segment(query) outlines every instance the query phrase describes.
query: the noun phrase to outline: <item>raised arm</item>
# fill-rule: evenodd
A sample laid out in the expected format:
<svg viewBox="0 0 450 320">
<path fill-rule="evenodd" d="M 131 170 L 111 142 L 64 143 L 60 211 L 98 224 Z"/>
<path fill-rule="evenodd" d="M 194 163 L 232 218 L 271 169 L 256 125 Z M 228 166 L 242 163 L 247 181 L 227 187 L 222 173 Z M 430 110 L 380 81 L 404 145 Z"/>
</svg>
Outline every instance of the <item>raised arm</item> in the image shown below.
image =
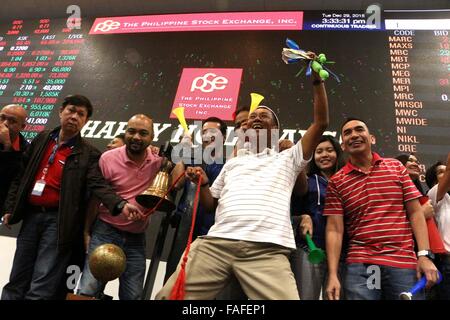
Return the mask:
<svg viewBox="0 0 450 320">
<path fill-rule="evenodd" d="M 309 159 L 313 153 L 314 149 L 319 142 L 320 138 L 327 127 L 329 123 L 329 118 L 328 103 L 327 96 L 324 83 L 316 72 L 313 71 L 313 76 L 314 80 L 313 85 L 314 113 L 314 118 L 313 122 L 309 127 L 306 132 L 303 136 L 301 140 L 303 155 L 303 159 Z"/>
</svg>

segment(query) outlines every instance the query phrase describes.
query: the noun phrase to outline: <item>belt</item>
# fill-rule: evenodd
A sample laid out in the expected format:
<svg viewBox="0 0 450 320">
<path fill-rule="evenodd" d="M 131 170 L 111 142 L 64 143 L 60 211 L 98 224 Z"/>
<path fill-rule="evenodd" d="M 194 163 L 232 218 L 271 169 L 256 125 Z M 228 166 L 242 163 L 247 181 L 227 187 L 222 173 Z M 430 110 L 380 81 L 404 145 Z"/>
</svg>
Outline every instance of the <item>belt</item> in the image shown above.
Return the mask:
<svg viewBox="0 0 450 320">
<path fill-rule="evenodd" d="M 44 213 L 53 212 L 57 212 L 59 211 L 59 207 L 54 207 L 36 206 L 31 206 L 30 204 L 29 209 L 30 211 L 35 212 Z"/>
</svg>

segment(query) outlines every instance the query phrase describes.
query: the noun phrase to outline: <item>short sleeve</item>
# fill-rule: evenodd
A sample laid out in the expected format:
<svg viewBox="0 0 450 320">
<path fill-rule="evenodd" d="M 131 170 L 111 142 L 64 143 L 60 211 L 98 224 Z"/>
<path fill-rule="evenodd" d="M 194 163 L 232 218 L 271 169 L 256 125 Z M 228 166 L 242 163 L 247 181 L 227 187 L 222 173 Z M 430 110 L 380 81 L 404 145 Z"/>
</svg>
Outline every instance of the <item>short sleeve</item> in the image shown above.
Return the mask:
<svg viewBox="0 0 450 320">
<path fill-rule="evenodd" d="M 226 164 L 222 169 L 219 174 L 215 180 L 213 184 L 210 188 L 210 191 L 213 197 L 214 198 L 219 199 L 223 188 L 225 183 L 224 181 L 226 172 Z"/>
<path fill-rule="evenodd" d="M 327 186 L 326 196 L 325 207 L 323 213 L 324 216 L 331 215 L 344 215 L 344 213 L 341 196 L 340 195 L 333 180 L 334 179 L 330 179 Z"/>
</svg>

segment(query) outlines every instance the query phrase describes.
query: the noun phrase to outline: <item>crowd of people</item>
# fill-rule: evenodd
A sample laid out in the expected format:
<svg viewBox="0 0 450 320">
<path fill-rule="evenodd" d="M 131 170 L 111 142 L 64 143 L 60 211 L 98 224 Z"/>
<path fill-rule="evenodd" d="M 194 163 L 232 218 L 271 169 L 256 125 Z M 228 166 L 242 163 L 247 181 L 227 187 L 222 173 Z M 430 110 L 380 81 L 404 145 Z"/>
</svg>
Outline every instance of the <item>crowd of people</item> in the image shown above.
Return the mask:
<svg viewBox="0 0 450 320">
<path fill-rule="evenodd" d="M 258 106 L 254 111 L 242 106 L 235 113 L 234 130 L 240 138 L 256 137 L 237 144 L 232 158 L 223 163 L 223 155 L 212 153 L 210 163 L 177 163 L 171 173 L 172 179 L 184 175 L 175 186 L 180 195 L 170 223 L 176 230 L 168 261 L 164 284 L 156 299 L 171 299 L 182 281 L 183 299 L 203 299 L 364 300 L 399 299 L 401 293 L 409 291 L 420 277 L 426 277 L 426 289 L 415 295 L 414 299 L 430 298 L 429 292 L 434 290 L 433 299 L 450 299 L 450 157 L 429 167 L 425 174 L 428 193 L 420 180 L 421 171 L 416 154 L 402 154 L 394 158 L 384 158 L 371 149 L 377 140 L 363 119 L 353 118 L 344 119 L 340 132 L 342 142 L 323 134 L 329 123 L 328 102 L 324 82 L 313 72 L 313 122 L 299 141 L 274 140 L 273 131 L 281 128 L 276 112 L 266 106 Z M 150 220 L 145 210 L 134 198 L 144 192 L 160 170 L 164 158 L 153 145 L 153 121 L 148 115 L 136 114 L 129 119 L 125 133 L 114 138 L 103 154 L 81 137 L 80 131 L 92 115 L 93 108 L 89 99 L 81 95 L 71 95 L 64 99 L 59 111 L 60 126 L 40 133 L 30 144 L 20 135 L 26 124 L 27 111 L 20 105 L 7 105 L 0 110 L 0 203 L 3 226 L 22 222 L 9 281 L 3 288 L 1 299 L 10 300 L 33 299 L 64 299 L 68 291 L 65 287 L 66 268 L 71 264 L 79 264 L 83 271 L 76 293 L 101 299 L 105 285 L 93 276 L 87 261 L 93 250 L 101 244 L 112 243 L 122 248 L 126 256 L 126 269 L 120 277 L 119 299 L 141 300 L 146 266 L 145 233 Z M 224 140 L 228 124 L 213 116 L 203 121 L 201 132 L 204 147 Z M 444 248 L 436 253 L 430 245 L 428 223 L 431 219 L 436 225 Z M 326 253 L 326 260 L 313 264 L 308 258 L 311 249 L 307 237 Z M 191 244 L 189 233 L 193 222 L 194 226 Z M 192 144 L 191 138 L 187 135 L 182 139 Z M 200 204 L 195 208 L 196 195 Z M 197 218 L 191 221 L 194 210 Z"/>
</svg>

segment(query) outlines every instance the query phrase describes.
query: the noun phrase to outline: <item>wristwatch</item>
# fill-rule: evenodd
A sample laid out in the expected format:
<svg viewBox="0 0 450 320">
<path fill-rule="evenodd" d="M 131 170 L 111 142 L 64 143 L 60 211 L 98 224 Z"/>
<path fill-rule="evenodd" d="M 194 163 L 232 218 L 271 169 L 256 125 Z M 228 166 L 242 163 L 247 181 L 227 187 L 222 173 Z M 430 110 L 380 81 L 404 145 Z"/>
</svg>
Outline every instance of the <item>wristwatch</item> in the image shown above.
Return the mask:
<svg viewBox="0 0 450 320">
<path fill-rule="evenodd" d="M 112 213 L 113 216 L 115 216 L 119 215 L 122 211 L 124 207 L 127 203 L 127 201 L 125 200 L 123 200 L 117 204 L 114 208 L 114 209 Z"/>
<path fill-rule="evenodd" d="M 429 250 L 421 250 L 417 252 L 417 256 L 418 258 L 424 256 L 430 259 L 431 260 L 433 260 L 435 257 L 433 253 Z"/>
</svg>

